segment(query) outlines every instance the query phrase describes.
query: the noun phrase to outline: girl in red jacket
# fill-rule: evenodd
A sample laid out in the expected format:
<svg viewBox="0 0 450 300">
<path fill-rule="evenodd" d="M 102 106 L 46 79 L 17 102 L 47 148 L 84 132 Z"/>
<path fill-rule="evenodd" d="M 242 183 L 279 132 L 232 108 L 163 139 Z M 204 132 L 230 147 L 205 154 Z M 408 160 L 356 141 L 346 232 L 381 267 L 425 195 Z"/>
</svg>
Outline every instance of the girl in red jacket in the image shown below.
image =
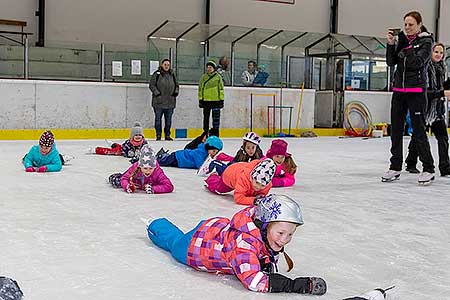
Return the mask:
<svg viewBox="0 0 450 300">
<path fill-rule="evenodd" d="M 291 154 L 287 152 L 288 143 L 281 139 L 276 139 L 272 141 L 271 146 L 266 155 L 269 158 L 273 159 L 273 160 L 277 166 L 274 177 L 272 180 L 273 187 L 286 187 L 291 186 L 295 184 L 295 175 L 297 168 L 297 166 L 294 161 Z"/>
<path fill-rule="evenodd" d="M 218 217 L 202 221 L 192 230 L 184 234 L 180 229 L 165 218 L 153 220 L 147 227 L 148 238 L 160 248 L 170 252 L 176 260 L 197 270 L 202 271 L 235 275 L 247 289 L 257 292 L 279 292 L 322 295 L 326 293 L 326 283 L 322 278 L 312 277 L 299 277 L 295 279 L 291 279 L 279 273 L 277 266 L 279 254 L 283 253 L 289 266 L 289 272 L 294 264 L 284 251 L 286 245 L 290 242 L 297 227 L 303 224 L 302 213 L 299 205 L 289 197 L 282 195 L 270 195 L 261 199 L 258 206 L 250 206 L 235 214 L 232 219 Z"/>
<path fill-rule="evenodd" d="M 118 173 L 113 174 L 109 177 L 109 181 L 114 187 L 118 188 L 122 187 L 127 193 L 133 193 L 137 190 L 142 190 L 149 194 L 171 193 L 174 188 L 170 180 L 156 162 L 156 157 L 152 148 L 148 145 L 144 145 L 141 150 L 141 155 L 139 161 L 133 164 L 124 174 Z"/>
</svg>

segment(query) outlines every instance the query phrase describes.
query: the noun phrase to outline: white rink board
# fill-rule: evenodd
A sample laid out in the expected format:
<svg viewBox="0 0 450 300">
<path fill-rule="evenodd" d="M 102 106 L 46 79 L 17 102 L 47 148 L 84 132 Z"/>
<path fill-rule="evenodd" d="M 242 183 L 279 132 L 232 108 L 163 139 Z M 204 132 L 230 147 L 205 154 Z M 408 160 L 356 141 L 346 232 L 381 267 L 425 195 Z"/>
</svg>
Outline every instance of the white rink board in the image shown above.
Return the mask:
<svg viewBox="0 0 450 300">
<path fill-rule="evenodd" d="M 154 113 L 151 104 L 151 95 L 147 84 L 123 83 L 75 82 L 66 81 L 0 80 L 0 110 L 2 114 L 0 118 L 0 129 L 34 129 L 38 128 L 79 129 L 114 128 L 128 128 L 134 125 L 134 121 L 140 121 L 145 128 L 154 128 Z M 281 105 L 280 88 L 257 88 L 225 87 L 225 106 L 221 113 L 221 128 L 250 128 L 250 94 L 276 94 L 276 106 Z M 198 86 L 181 85 L 173 118 L 172 128 L 202 128 L 203 112 L 198 106 Z M 300 117 L 299 128 L 314 128 L 314 108 L 315 90 L 304 90 Z M 267 106 L 273 104 L 271 96 L 255 96 L 253 108 L 253 128 L 267 128 Z M 301 89 L 283 89 L 282 106 L 292 106 L 291 128 L 295 128 L 300 100 Z M 288 129 L 289 109 L 283 109 L 283 128 Z M 276 116 L 277 128 L 279 128 L 279 110 L 277 109 Z"/>
</svg>

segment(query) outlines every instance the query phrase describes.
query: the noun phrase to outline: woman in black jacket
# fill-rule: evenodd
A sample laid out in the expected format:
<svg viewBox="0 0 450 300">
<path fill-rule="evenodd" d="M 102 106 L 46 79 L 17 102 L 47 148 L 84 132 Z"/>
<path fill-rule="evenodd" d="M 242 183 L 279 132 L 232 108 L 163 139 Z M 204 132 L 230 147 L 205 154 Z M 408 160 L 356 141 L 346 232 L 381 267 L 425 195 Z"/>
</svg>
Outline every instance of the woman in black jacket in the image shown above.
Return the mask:
<svg viewBox="0 0 450 300">
<path fill-rule="evenodd" d="M 414 134 L 412 138 L 414 141 L 418 154 L 423 166 L 423 172 L 419 175 L 418 182 L 424 184 L 431 182 L 434 178 L 434 163 L 425 129 L 425 114 L 427 102 L 426 94 L 427 82 L 427 66 L 431 58 L 431 51 L 433 40 L 431 34 L 427 32 L 422 23 L 422 18 L 419 12 L 414 11 L 407 13 L 404 17 L 404 31 L 400 32 L 396 41 L 392 30 L 389 30 L 387 37 L 388 42 L 386 55 L 387 59 L 387 64 L 392 67 L 396 66 L 391 105 L 391 151 L 390 168 L 382 177 L 382 182 L 392 181 L 399 178 L 402 169 L 403 159 L 403 135 L 405 119 L 409 109 Z"/>
<path fill-rule="evenodd" d="M 440 176 L 450 176 L 449 142 L 448 141 L 447 125 L 445 119 L 446 103 L 447 99 L 443 97 L 450 97 L 450 90 L 444 90 L 445 73 L 444 56 L 445 46 L 441 43 L 434 43 L 432 50 L 432 59 L 428 66 L 428 86 L 427 93 L 428 101 L 426 119 L 426 125 L 430 127 L 438 142 L 439 164 Z M 408 147 L 409 151 L 406 161 L 406 170 L 411 173 L 419 173 L 416 167 L 418 156 L 414 139 L 412 139 Z"/>
</svg>

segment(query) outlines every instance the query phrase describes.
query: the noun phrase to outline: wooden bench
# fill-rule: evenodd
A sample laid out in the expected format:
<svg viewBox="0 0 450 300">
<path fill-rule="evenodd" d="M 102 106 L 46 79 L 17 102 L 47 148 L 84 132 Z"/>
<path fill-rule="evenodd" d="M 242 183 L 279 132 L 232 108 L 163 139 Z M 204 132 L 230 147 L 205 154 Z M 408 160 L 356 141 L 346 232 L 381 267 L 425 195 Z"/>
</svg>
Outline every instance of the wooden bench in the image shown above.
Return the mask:
<svg viewBox="0 0 450 300">
<path fill-rule="evenodd" d="M 12 20 L 4 19 L 0 19 L 0 25 L 13 26 L 21 27 L 21 31 L 8 31 L 0 30 L 0 37 L 1 36 L 7 39 L 12 40 L 16 42 L 18 42 L 18 41 L 11 39 L 8 38 L 2 35 L 1 34 L 6 34 L 21 35 L 22 41 L 22 45 L 24 42 L 23 37 L 29 35 L 33 34 L 24 32 L 24 27 L 28 26 L 26 21 Z"/>
</svg>

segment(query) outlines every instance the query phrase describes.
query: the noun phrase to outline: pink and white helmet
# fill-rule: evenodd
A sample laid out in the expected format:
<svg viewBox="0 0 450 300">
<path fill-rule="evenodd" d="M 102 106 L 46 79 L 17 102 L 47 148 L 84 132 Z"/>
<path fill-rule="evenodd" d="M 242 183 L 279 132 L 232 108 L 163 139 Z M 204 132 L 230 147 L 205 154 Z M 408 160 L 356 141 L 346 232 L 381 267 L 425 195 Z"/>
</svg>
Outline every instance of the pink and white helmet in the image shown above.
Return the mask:
<svg viewBox="0 0 450 300">
<path fill-rule="evenodd" d="M 261 137 L 259 136 L 254 132 L 248 132 L 243 136 L 243 140 L 246 141 L 250 142 L 256 145 L 259 145 L 261 141 Z"/>
</svg>

